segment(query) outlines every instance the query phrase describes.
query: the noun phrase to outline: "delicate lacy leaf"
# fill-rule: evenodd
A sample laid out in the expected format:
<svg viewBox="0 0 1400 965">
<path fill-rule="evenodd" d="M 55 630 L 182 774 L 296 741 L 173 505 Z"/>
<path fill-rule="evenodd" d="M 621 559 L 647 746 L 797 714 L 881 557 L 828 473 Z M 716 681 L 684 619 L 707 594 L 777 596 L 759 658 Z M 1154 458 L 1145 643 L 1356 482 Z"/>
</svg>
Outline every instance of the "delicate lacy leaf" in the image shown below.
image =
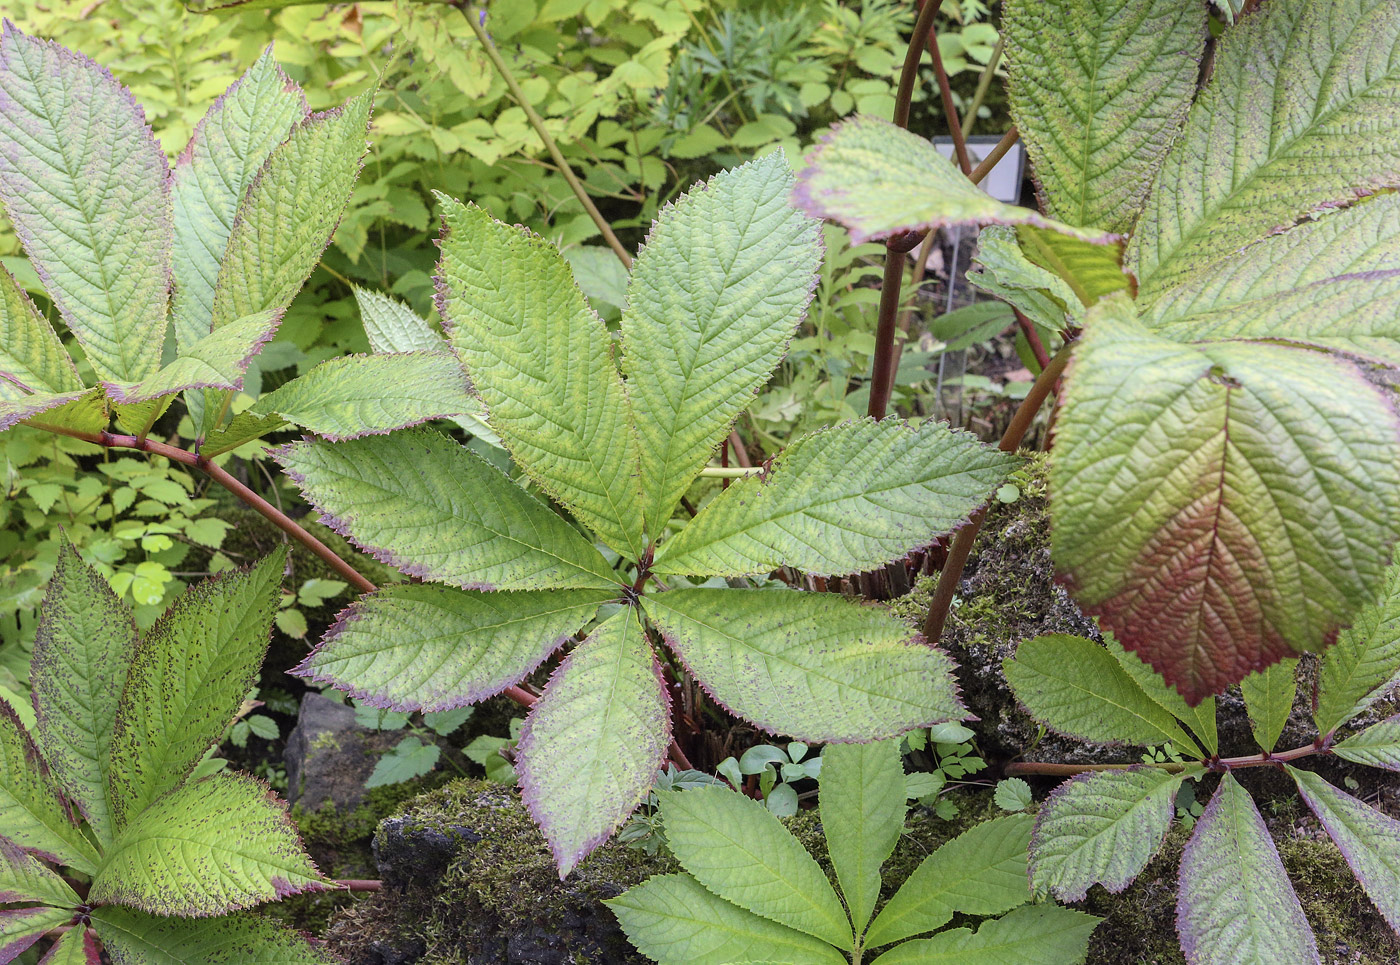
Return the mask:
<svg viewBox="0 0 1400 965">
<path fill-rule="evenodd" d="M 115 965 L 296 965 L 338 965 L 340 960 L 269 916 L 253 913 L 231 915 L 210 920 L 156 917 L 138 911 L 115 907 L 97 908 L 92 915 L 93 925 Z"/>
<path fill-rule="evenodd" d="M 840 901 L 818 864 L 761 801 L 755 801 L 722 785 L 662 794 L 660 808 L 669 849 L 692 876 L 714 894 L 750 912 L 811 935 L 840 948 L 852 943 L 851 927 Z"/>
<path fill-rule="evenodd" d="M 966 716 L 952 677 L 952 662 L 883 608 L 856 604 L 834 595 L 791 591 L 694 588 L 643 597 L 644 610 L 697 681 L 724 707 L 765 730 L 810 742 L 861 741 L 897 736 L 908 730 Z"/>
<path fill-rule="evenodd" d="M 1319 674 L 1318 702 L 1313 716 L 1320 734 L 1329 734 L 1346 721 L 1358 715 L 1385 694 L 1400 673 L 1400 549 L 1396 550 L 1395 560 L 1387 570 L 1380 592 L 1374 600 L 1358 612 L 1350 627 L 1341 632 L 1337 642 L 1324 653 Z"/>
<path fill-rule="evenodd" d="M 801 437 L 779 456 L 767 474 L 739 479 L 711 501 L 679 534 L 661 545 L 654 567 L 658 573 L 703 576 L 760 574 L 786 564 L 816 575 L 838 575 L 870 569 L 920 548 L 965 521 L 1019 462 L 1019 457 L 982 445 L 970 434 L 949 429 L 948 424 L 930 421 L 914 426 L 894 420 L 865 420 L 830 427 Z"/>
<path fill-rule="evenodd" d="M 22 396 L 14 401 L 0 400 L 0 432 L 21 422 L 41 428 L 56 427 L 88 432 L 98 432 L 107 426 L 109 417 L 102 389 L 97 388 L 60 393 L 38 393 Z"/>
<path fill-rule="evenodd" d="M 0 41 L 0 174 L 0 199 L 46 288 L 100 379 L 138 381 L 153 373 L 159 365 L 166 324 L 172 230 L 166 159 L 133 98 L 105 68 L 56 44 L 27 36 L 6 21 Z"/>
<path fill-rule="evenodd" d="M 1198 965 L 1229 965 L 1246 962 L 1262 965 L 1302 965 L 1320 962 L 1316 942 L 1268 831 L 1250 796 L 1228 772 L 1198 823 L 1182 857 L 1176 924 L 1187 959 Z"/>
<path fill-rule="evenodd" d="M 72 821 L 68 810 L 30 738 L 7 703 L 0 702 L 0 834 L 22 848 L 39 853 L 89 874 L 96 866 L 97 853 Z"/>
<path fill-rule="evenodd" d="M 347 356 L 328 360 L 259 399 L 249 412 L 254 415 L 276 414 L 298 426 L 335 441 L 388 432 L 432 420 L 480 411 L 480 403 L 471 396 L 469 383 L 456 358 L 446 351 Z"/>
<path fill-rule="evenodd" d="M 1010 815 L 979 824 L 938 848 L 917 867 L 877 916 L 864 941 L 868 947 L 875 947 L 938 929 L 950 921 L 955 911 L 971 915 L 996 915 L 1027 902 L 1031 898 L 1027 877 L 1027 853 L 1033 821 L 1029 815 Z"/>
<path fill-rule="evenodd" d="M 180 355 L 149 378 L 139 383 L 104 382 L 113 400 L 128 404 L 146 402 L 189 389 L 200 388 L 233 389 L 241 388 L 246 371 L 263 346 L 273 338 L 281 321 L 280 314 L 268 310 L 229 323 L 187 346 Z M 142 420 L 147 426 L 155 421 L 152 417 Z"/>
<path fill-rule="evenodd" d="M 490 423 L 526 474 L 613 547 L 637 560 L 644 548 L 638 445 L 627 396 L 617 371 L 607 330 L 589 307 L 557 249 L 532 233 L 497 222 L 481 209 L 440 196 L 444 218 L 437 301 L 451 340 L 488 410 Z"/>
<path fill-rule="evenodd" d="M 79 924 L 69 931 L 60 936 L 38 965 L 101 965 L 103 960 L 95 935 L 87 926 Z"/>
<path fill-rule="evenodd" d="M 1336 744 L 1331 750 L 1341 758 L 1370 766 L 1400 771 L 1400 715 L 1396 715 L 1372 726 Z"/>
<path fill-rule="evenodd" d="M 1277 229 L 1396 182 L 1400 172 L 1400 61 L 1390 56 L 1400 39 L 1400 18 L 1387 0 L 1299 0 L 1268 4 L 1225 34 L 1217 45 L 1210 83 L 1189 114 L 1183 135 L 1165 161 L 1130 246 L 1130 261 L 1148 298 Z"/>
<path fill-rule="evenodd" d="M 1029 209 L 998 202 L 971 182 L 927 140 L 882 119 L 861 115 L 837 124 L 806 159 L 809 166 L 799 174 L 793 200 L 813 216 L 837 221 L 850 229 L 853 244 L 902 232 L 959 225 L 1038 225 L 1095 243 L 1108 243 L 1116 238 L 1111 232 L 1069 226 Z"/>
<path fill-rule="evenodd" d="M 1060 785 L 1045 802 L 1037 816 L 1030 846 L 1030 880 L 1036 895 L 1053 894 L 1061 900 L 1082 901 L 1091 885 L 1099 883 L 1115 894 L 1128 886 L 1158 850 L 1175 813 L 1175 795 L 1186 775 L 1159 768 L 1139 767 L 1125 770 L 1080 774 Z"/>
<path fill-rule="evenodd" d="M 1194 96 L 1208 17 L 1204 5 L 1168 0 L 1018 0 L 1006 7 L 1003 19 L 1010 77 L 1011 113 L 1033 164 L 1046 213 L 1067 223 L 1127 233 L 1144 203 L 1154 176 L 1181 127 Z"/>
<path fill-rule="evenodd" d="M 1253 732 L 1260 747 L 1266 751 L 1273 751 L 1292 711 L 1296 692 L 1296 671 L 1298 663 L 1297 659 L 1285 659 L 1264 669 L 1253 673 L 1243 679 L 1240 685 Z"/>
<path fill-rule="evenodd" d="M 40 906 L 14 909 L 0 909 L 0 963 L 11 962 L 49 932 L 72 919 L 74 913 L 70 910 L 45 907 Z"/>
<path fill-rule="evenodd" d="M 647 794 L 664 759 L 670 736 L 669 698 L 657 663 L 634 609 L 629 606 L 595 629 L 585 641 L 577 646 L 553 675 L 544 694 L 530 712 L 519 745 L 518 771 L 525 803 L 551 845 L 562 878 L 626 819 Z"/>
<path fill-rule="evenodd" d="M 1207 753 L 1216 754 L 1220 750 L 1216 716 L 1216 700 L 1210 696 L 1194 707 L 1189 707 L 1179 693 L 1168 685 L 1160 674 L 1134 654 L 1126 651 L 1110 633 L 1105 635 L 1105 646 L 1118 662 L 1120 666 L 1142 689 L 1147 696 L 1189 727 L 1193 735 Z"/>
<path fill-rule="evenodd" d="M 660 532 L 689 486 L 734 420 L 769 378 L 810 301 L 821 261 L 820 224 L 789 206 L 793 179 L 782 151 L 719 174 L 661 212 L 634 267 L 622 324 L 625 350 L 621 366 L 637 413 L 646 519 L 651 530 Z"/>
<path fill-rule="evenodd" d="M 605 590 L 557 590 L 484 593 L 430 585 L 391 586 L 363 596 L 342 613 L 315 649 L 293 673 L 313 681 L 330 684 L 353 695 L 360 704 L 404 711 L 441 711 L 474 704 L 520 681 L 582 626 L 588 624 L 599 605 L 617 594 Z"/>
<path fill-rule="evenodd" d="M 1114 297 L 1092 309 L 1064 394 L 1051 476 L 1054 557 L 1080 602 L 1193 703 L 1292 652 L 1319 648 L 1379 586 L 1389 555 L 1375 534 L 1394 532 L 1400 519 L 1400 474 L 1394 441 L 1400 428 L 1391 405 L 1350 363 L 1296 348 L 1227 342 L 1188 346 L 1161 339 L 1136 324 L 1128 300 Z"/>
<path fill-rule="evenodd" d="M 353 289 L 372 352 L 381 354 L 409 352 L 446 352 L 449 348 L 447 342 L 429 323 L 401 302 L 386 295 L 357 287 Z"/>
<path fill-rule="evenodd" d="M 1084 961 L 1090 937 L 1101 919 L 1080 912 L 1051 905 L 1038 905 L 1016 909 L 1004 917 L 983 922 L 974 934 L 970 928 L 950 929 L 932 938 L 906 942 L 886 952 L 874 960 L 873 965 L 1054 965 L 1075 965 Z"/>
<path fill-rule="evenodd" d="M 43 603 L 35 640 L 30 674 L 37 720 L 36 739 L 67 796 L 79 806 L 102 844 L 110 843 L 113 833 L 106 780 L 114 718 L 139 639 L 132 612 L 112 591 L 105 578 L 85 564 L 65 539 Z"/>
<path fill-rule="evenodd" d="M 271 620 L 277 609 L 286 551 L 281 548 L 251 568 L 214 576 L 187 589 L 143 638 L 131 663 L 126 690 L 122 694 L 110 750 L 109 797 L 118 830 L 132 824 L 143 809 L 163 793 L 183 781 L 210 748 L 218 742 L 255 681 L 270 639 Z"/>
<path fill-rule="evenodd" d="M 1108 650 L 1084 638 L 1057 634 L 1037 637 L 1020 644 L 1014 657 L 1003 661 L 1004 674 L 1015 695 L 1035 719 L 1065 735 L 1092 741 L 1152 745 L 1170 742 L 1185 750 L 1196 747 L 1169 711 L 1151 698 Z"/>
<path fill-rule="evenodd" d="M 1287 767 L 1288 772 L 1295 780 L 1302 796 L 1340 850 L 1368 896 L 1393 930 L 1400 931 L 1400 822 L 1344 793 L 1313 773 Z"/>
<path fill-rule="evenodd" d="M 83 386 L 73 362 L 48 322 L 38 311 L 27 294 L 4 267 L 0 265 L 0 401 L 19 401 L 31 393 L 59 394 L 80 391 Z"/>
<path fill-rule="evenodd" d="M 328 884 L 305 853 L 285 805 L 265 784 L 250 776 L 226 771 L 176 788 L 136 813 L 105 855 L 92 884 L 91 902 L 121 904 L 164 916 L 199 916 L 220 915 L 309 890 L 320 890 Z"/>
<path fill-rule="evenodd" d="M 76 908 L 84 902 L 63 879 L 38 858 L 26 852 L 4 837 L 0 837 L 0 905 L 18 902 L 36 902 L 66 908 Z"/>
<path fill-rule="evenodd" d="M 823 750 L 819 794 L 820 818 L 830 858 L 857 933 L 863 932 L 876 905 L 882 885 L 880 868 L 894 850 L 903 827 L 906 808 L 903 767 L 896 739 L 859 744 L 831 744 Z"/>
<path fill-rule="evenodd" d="M 302 91 L 276 66 L 270 45 L 250 68 L 214 104 L 199 123 L 176 164 L 171 181 L 175 241 L 173 267 L 174 283 L 172 316 L 177 346 L 181 353 L 212 331 L 215 284 L 237 210 L 248 188 L 272 152 L 309 113 Z"/>
<path fill-rule="evenodd" d="M 617 585 L 605 560 L 573 527 L 474 453 L 436 431 L 416 428 L 384 437 L 371 437 L 333 445 L 319 442 L 294 443 L 272 454 L 300 487 L 306 499 L 321 512 L 323 520 L 376 558 L 409 574 L 473 589 L 607 588 Z"/>
<path fill-rule="evenodd" d="M 828 944 L 803 933 L 752 914 L 716 896 L 689 875 L 659 875 L 605 903 L 612 909 L 629 940 L 639 952 L 661 965 L 722 965 L 759 960 L 786 965 L 846 965 L 846 959 Z"/>
</svg>

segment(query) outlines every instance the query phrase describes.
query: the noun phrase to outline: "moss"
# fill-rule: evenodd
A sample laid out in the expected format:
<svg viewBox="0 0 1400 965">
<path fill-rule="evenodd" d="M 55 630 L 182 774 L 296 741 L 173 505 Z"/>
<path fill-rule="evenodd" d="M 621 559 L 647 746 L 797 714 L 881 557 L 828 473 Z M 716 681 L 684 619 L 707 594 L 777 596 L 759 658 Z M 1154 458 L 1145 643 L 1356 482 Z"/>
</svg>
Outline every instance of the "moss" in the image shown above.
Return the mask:
<svg viewBox="0 0 1400 965">
<path fill-rule="evenodd" d="M 1292 837 L 1278 842 L 1280 856 L 1316 937 L 1324 963 L 1355 965 L 1390 965 L 1400 959 L 1400 942 L 1368 899 L 1336 846 L 1331 841 Z"/>
</svg>

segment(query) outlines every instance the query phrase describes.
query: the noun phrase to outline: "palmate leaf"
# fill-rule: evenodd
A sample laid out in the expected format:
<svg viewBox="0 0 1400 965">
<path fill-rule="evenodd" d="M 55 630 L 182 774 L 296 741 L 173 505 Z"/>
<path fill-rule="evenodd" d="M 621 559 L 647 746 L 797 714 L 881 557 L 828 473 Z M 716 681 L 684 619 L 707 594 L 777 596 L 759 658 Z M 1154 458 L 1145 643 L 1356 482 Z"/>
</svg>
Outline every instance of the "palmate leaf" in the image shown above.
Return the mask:
<svg viewBox="0 0 1400 965">
<path fill-rule="evenodd" d="M 249 186 L 272 152 L 308 114 L 308 107 L 299 87 L 284 74 L 273 59 L 270 45 L 246 72 L 212 106 L 196 127 L 174 168 L 171 180 L 175 241 L 173 265 L 174 288 L 171 309 L 177 348 L 181 354 L 211 332 L 215 285 L 237 210 Z"/>
<path fill-rule="evenodd" d="M 169 789 L 179 784 L 222 737 L 254 682 L 269 643 L 272 618 L 276 611 L 285 562 L 285 549 L 280 548 L 255 566 L 209 578 L 187 589 L 145 635 L 130 666 L 127 685 L 119 703 L 110 752 L 107 791 L 118 831 L 133 823 L 142 810 Z"/>
<path fill-rule="evenodd" d="M 1400 931 L 1400 823 L 1338 789 L 1311 772 L 1285 767 L 1298 786 L 1301 795 L 1339 849 L 1368 896 L 1393 930 Z"/>
<path fill-rule="evenodd" d="M 1137 324 L 1129 301 L 1114 296 L 1091 310 L 1064 396 L 1051 475 L 1053 556 L 1081 604 L 1193 703 L 1296 651 L 1315 650 L 1378 588 L 1389 556 L 1374 534 L 1394 532 L 1400 519 L 1400 469 L 1390 440 L 1400 428 L 1390 403 L 1347 361 L 1289 347 L 1229 342 L 1189 346 L 1156 337 Z"/>
<path fill-rule="evenodd" d="M 767 731 L 809 742 L 860 741 L 897 736 L 913 728 L 964 717 L 967 713 L 958 698 L 951 660 L 882 608 L 852 603 L 832 595 L 791 590 L 679 589 L 642 598 L 644 610 L 694 678 L 724 707 Z"/>
<path fill-rule="evenodd" d="M 808 166 L 799 174 L 793 200 L 811 215 L 837 221 L 850 229 L 854 245 L 906 231 L 961 225 L 1033 225 L 1049 228 L 1090 242 L 1107 243 L 1116 238 L 1110 231 L 1066 225 L 1036 211 L 999 202 L 978 188 L 927 140 L 884 120 L 862 114 L 836 125 L 807 158 Z"/>
<path fill-rule="evenodd" d="M 1167 708 L 1151 698 L 1108 650 L 1084 638 L 1067 635 L 1044 635 L 1021 643 L 1014 657 L 1003 661 L 1004 676 L 1018 699 L 1035 719 L 1063 734 L 1091 741 L 1152 745 L 1170 742 L 1183 749 L 1192 750 L 1196 747 Z"/>
<path fill-rule="evenodd" d="M 553 590 L 485 593 L 431 585 L 390 586 L 361 597 L 341 614 L 306 660 L 292 672 L 309 680 L 331 684 L 355 697 L 360 704 L 406 711 L 436 712 L 474 704 L 523 679 L 572 634 L 590 621 L 600 604 L 617 595 L 608 590 Z"/>
<path fill-rule="evenodd" d="M 166 159 L 132 96 L 105 68 L 56 44 L 26 36 L 6 20 L 0 40 L 0 121 L 8 132 L 0 141 L 0 199 L 49 294 L 101 380 L 140 381 L 158 369 L 166 325 L 172 234 Z"/>
<path fill-rule="evenodd" d="M 529 714 L 519 745 L 518 772 L 526 805 L 552 847 L 562 877 L 621 824 L 644 797 L 664 759 L 670 736 L 669 698 L 658 666 L 634 608 L 628 606 L 595 629 L 564 661 Z"/>
<path fill-rule="evenodd" d="M 179 786 L 136 813 L 104 855 L 89 896 L 93 903 L 121 904 L 162 916 L 201 916 L 220 915 L 310 890 L 320 890 L 328 885 L 307 855 L 285 805 L 266 785 L 251 776 L 227 771 Z"/>
<path fill-rule="evenodd" d="M 801 932 L 750 913 L 714 895 L 691 876 L 677 874 L 656 876 L 618 897 L 605 901 L 618 919 L 625 934 L 637 950 L 660 965 L 729 965 L 736 962 L 764 961 L 782 965 L 846 965 L 846 959 L 830 945 Z"/>
<path fill-rule="evenodd" d="M 932 421 L 912 425 L 896 421 L 866 419 L 819 430 L 799 438 L 775 460 L 770 472 L 737 480 L 708 504 L 679 534 L 660 545 L 653 569 L 662 574 L 739 576 L 766 573 L 785 564 L 816 575 L 838 575 L 870 569 L 922 547 L 965 520 L 1020 462 L 1019 457 L 985 446 L 971 435 Z"/>
<path fill-rule="evenodd" d="M 1338 743 L 1332 749 L 1333 753 L 1344 759 L 1371 766 L 1400 771 L 1400 714 L 1376 724 Z"/>
<path fill-rule="evenodd" d="M 897 740 L 887 740 L 858 744 L 832 744 L 823 749 L 819 797 L 820 817 L 829 855 L 856 932 L 861 933 L 869 921 L 882 887 L 880 868 L 893 852 L 903 827 L 906 805 L 904 794 L 904 771 Z"/>
<path fill-rule="evenodd" d="M 70 799 L 78 805 L 101 843 L 110 843 L 114 829 L 108 801 L 106 778 L 114 718 L 139 639 L 133 616 L 99 573 L 84 564 L 67 540 L 61 542 L 58 560 L 45 597 L 35 638 L 31 677 L 37 722 L 36 738 L 54 774 Z"/>
<path fill-rule="evenodd" d="M 436 302 L 451 340 L 487 409 L 490 423 L 526 474 L 619 552 L 638 560 L 645 546 L 638 446 L 627 397 L 615 365 L 608 331 L 587 304 L 565 261 L 552 245 L 529 232 L 497 222 L 481 209 L 440 196 L 444 225 Z"/>
<path fill-rule="evenodd" d="M 1143 205 L 1154 176 L 1178 132 L 1194 96 L 1208 20 L 1204 5 L 1162 0 L 1019 0 L 1008 5 L 1002 18 L 1007 50 L 1012 117 L 1031 158 L 1046 213 L 1064 222 L 1127 233 Z"/>
<path fill-rule="evenodd" d="M 327 523 L 371 555 L 412 575 L 473 589 L 612 588 L 618 584 L 602 555 L 559 515 L 521 489 L 484 459 L 442 434 L 426 429 L 412 429 L 386 436 L 374 436 L 333 445 L 320 442 L 293 443 L 271 453 Z"/>
<path fill-rule="evenodd" d="M 1190 728 L 1193 735 L 1208 754 L 1217 754 L 1219 749 L 1215 698 L 1208 697 L 1194 707 L 1189 707 L 1179 693 L 1168 685 L 1160 674 L 1134 654 L 1125 650 L 1111 634 L 1105 634 L 1105 647 L 1114 657 L 1122 668 L 1149 698 Z"/>
<path fill-rule="evenodd" d="M 741 908 L 842 948 L 852 945 L 851 927 L 840 901 L 818 864 L 763 803 L 738 794 L 723 785 L 662 794 L 660 806 L 668 847 L 686 870 L 707 890 Z"/>
<path fill-rule="evenodd" d="M 1395 183 L 1400 173 L 1400 63 L 1390 55 L 1400 38 L 1400 18 L 1389 0 L 1295 0 L 1267 5 L 1224 35 L 1217 47 L 1210 82 L 1188 116 L 1184 133 L 1165 161 L 1129 248 L 1129 258 L 1145 296 L 1149 298 L 1245 245 L 1318 212 Z"/>
<path fill-rule="evenodd" d="M 270 965 L 337 965 L 341 960 L 269 916 L 254 913 L 244 913 L 209 919 L 157 917 L 134 910 L 114 906 L 96 909 L 92 915 L 93 926 L 115 965 Z"/>
<path fill-rule="evenodd" d="M 47 933 L 70 920 L 73 916 L 72 910 L 40 907 L 9 909 L 0 909 L 0 963 L 9 963 L 35 944 Z"/>
<path fill-rule="evenodd" d="M 72 360 L 48 322 L 38 311 L 29 296 L 4 267 L 0 265 L 0 400 L 17 401 L 31 393 L 67 393 L 81 390 L 83 386 Z"/>
<path fill-rule="evenodd" d="M 1091 884 L 1101 884 L 1114 894 L 1126 888 L 1157 852 L 1175 814 L 1175 794 L 1188 773 L 1172 773 L 1163 768 L 1141 767 L 1124 770 L 1080 774 L 1056 788 L 1037 815 L 1030 847 L 1030 881 L 1036 895 L 1054 895 L 1061 900 L 1083 900 Z"/>
<path fill-rule="evenodd" d="M 7 703 L 0 702 L 0 834 L 22 848 L 40 854 L 87 873 L 94 871 L 99 857 L 91 843 L 74 824 L 59 791 L 28 735 Z"/>
<path fill-rule="evenodd" d="M 1262 670 L 1252 673 L 1240 682 L 1241 691 L 1256 740 L 1263 750 L 1270 752 L 1274 750 L 1291 713 L 1296 695 L 1296 671 L 1298 663 L 1297 659 L 1285 659 Z"/>
<path fill-rule="evenodd" d="M 1341 632 L 1336 643 L 1325 651 L 1318 676 L 1318 698 L 1313 717 L 1320 734 L 1327 735 L 1377 701 L 1400 672 L 1400 548 L 1396 548 L 1396 557 L 1388 569 L 1376 598 L 1358 611 L 1350 626 Z"/>
<path fill-rule="evenodd" d="M 873 965 L 1045 965 L 1076 965 L 1084 960 L 1091 935 L 1101 920 L 1085 913 L 1051 905 L 1038 905 L 1015 909 L 1004 917 L 983 922 L 975 933 L 969 928 L 948 929 L 932 938 L 906 942 L 886 952 L 874 960 Z"/>
<path fill-rule="evenodd" d="M 1027 879 L 1027 853 L 1033 821 L 1029 815 L 1010 815 L 979 824 L 938 848 L 917 867 L 877 916 L 866 937 L 865 945 L 875 947 L 941 928 L 950 921 L 955 912 L 982 916 L 1002 913 L 1028 901 L 1031 897 Z"/>
<path fill-rule="evenodd" d="M 41 961 L 39 965 L 97 965 L 102 961 L 101 954 L 94 932 L 85 925 L 81 924 L 60 936 Z"/>
<path fill-rule="evenodd" d="M 1200 965 L 1229 965 L 1246 962 L 1262 965 L 1303 965 L 1320 962 L 1316 942 L 1268 831 L 1250 796 L 1228 772 L 1199 820 L 1182 856 L 1176 925 L 1187 960 Z"/>
<path fill-rule="evenodd" d="M 0 837 L 0 905 L 18 902 L 35 902 L 62 908 L 76 908 L 84 902 L 68 883 L 37 857 L 23 850 L 4 837 Z"/>
<path fill-rule="evenodd" d="M 792 208 L 788 199 L 793 181 L 784 154 L 779 151 L 720 174 L 661 211 L 633 269 L 622 326 L 625 348 L 621 367 L 637 414 L 646 519 L 651 530 L 660 532 L 694 478 L 738 414 L 768 380 L 810 301 L 821 259 L 820 224 Z"/>
</svg>

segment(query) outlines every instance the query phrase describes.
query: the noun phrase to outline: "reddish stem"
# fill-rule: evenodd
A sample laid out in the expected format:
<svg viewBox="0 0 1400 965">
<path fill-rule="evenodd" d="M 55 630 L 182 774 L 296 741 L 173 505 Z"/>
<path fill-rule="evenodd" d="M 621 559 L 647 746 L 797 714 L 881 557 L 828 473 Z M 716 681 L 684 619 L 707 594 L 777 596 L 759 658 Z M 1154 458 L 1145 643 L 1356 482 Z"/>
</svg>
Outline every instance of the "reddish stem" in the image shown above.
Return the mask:
<svg viewBox="0 0 1400 965">
<path fill-rule="evenodd" d="M 943 108 L 953 143 L 955 155 L 960 168 L 965 175 L 971 175 L 972 167 L 968 154 L 960 120 L 955 106 L 948 76 L 942 62 L 936 31 L 930 22 L 925 41 L 931 55 L 938 84 Z M 921 18 L 929 6 L 937 9 L 941 4 L 941 0 L 922 0 Z"/>
<path fill-rule="evenodd" d="M 1050 358 L 1033 324 L 1020 309 L 1013 308 L 1017 323 L 1042 371 L 1049 365 Z"/>
<path fill-rule="evenodd" d="M 1223 773 L 1244 768 L 1267 766 L 1280 767 L 1284 764 L 1307 757 L 1332 755 L 1331 747 L 1325 742 L 1315 742 L 1286 751 L 1275 753 L 1266 752 L 1256 755 L 1227 758 L 1215 757 L 1203 763 L 1208 771 Z M 1145 766 L 1176 773 L 1183 771 L 1188 765 L 1175 762 L 1163 764 L 1078 764 L 1018 761 L 1009 763 L 1002 769 L 1007 776 L 1021 775 L 1072 776 L 1085 773 L 1120 770 L 1141 766 Z"/>
<path fill-rule="evenodd" d="M 382 882 L 378 880 L 352 879 L 343 879 L 336 882 L 339 888 L 351 892 L 377 892 L 383 889 Z"/>
</svg>

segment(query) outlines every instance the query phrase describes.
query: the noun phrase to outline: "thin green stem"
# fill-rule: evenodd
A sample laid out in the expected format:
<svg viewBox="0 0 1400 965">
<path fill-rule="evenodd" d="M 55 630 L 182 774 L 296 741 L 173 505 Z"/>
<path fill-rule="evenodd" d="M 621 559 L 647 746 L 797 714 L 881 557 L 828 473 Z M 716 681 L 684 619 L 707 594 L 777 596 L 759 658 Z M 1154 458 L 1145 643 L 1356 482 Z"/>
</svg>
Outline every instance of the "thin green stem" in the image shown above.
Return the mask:
<svg viewBox="0 0 1400 965">
<path fill-rule="evenodd" d="M 1004 49 L 1004 37 L 998 36 L 992 55 L 982 71 L 971 103 L 963 119 L 960 130 L 965 140 L 970 137 L 977 118 L 977 113 L 984 101 Z"/>
<path fill-rule="evenodd" d="M 703 478 L 740 478 L 751 475 L 760 474 L 764 471 L 762 467 L 706 467 L 701 469 L 699 476 Z"/>
<path fill-rule="evenodd" d="M 969 177 L 974 184 L 979 184 L 992 170 L 1019 139 L 1019 130 L 1013 125 L 993 149 L 973 170 Z"/>
</svg>

